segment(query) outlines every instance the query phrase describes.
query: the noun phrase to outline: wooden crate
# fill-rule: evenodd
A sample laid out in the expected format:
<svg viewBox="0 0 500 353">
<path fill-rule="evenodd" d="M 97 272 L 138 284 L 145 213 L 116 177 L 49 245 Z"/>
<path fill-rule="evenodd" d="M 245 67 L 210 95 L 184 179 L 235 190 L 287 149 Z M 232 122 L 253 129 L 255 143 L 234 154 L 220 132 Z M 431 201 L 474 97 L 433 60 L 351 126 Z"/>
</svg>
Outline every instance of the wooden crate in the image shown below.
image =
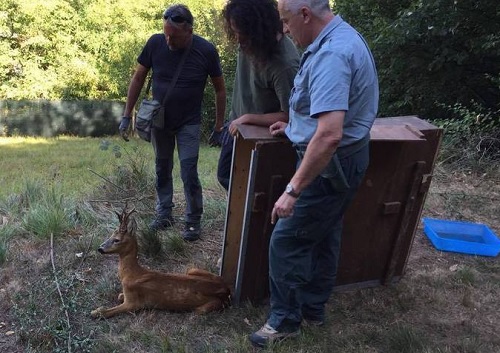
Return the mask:
<svg viewBox="0 0 500 353">
<path fill-rule="evenodd" d="M 336 290 L 380 285 L 396 281 L 403 275 L 415 232 L 432 176 L 432 172 L 442 136 L 442 130 L 414 116 L 377 119 L 371 131 L 370 148 L 370 164 L 363 182 L 345 217 L 340 260 L 337 277 Z M 236 304 L 245 300 L 260 302 L 269 296 L 268 278 L 268 244 L 273 228 L 270 217 L 274 203 L 281 194 L 295 171 L 296 155 L 288 139 L 272 137 L 266 128 L 241 124 L 235 143 L 224 236 L 223 260 L 220 274 L 233 288 L 233 300 Z"/>
</svg>

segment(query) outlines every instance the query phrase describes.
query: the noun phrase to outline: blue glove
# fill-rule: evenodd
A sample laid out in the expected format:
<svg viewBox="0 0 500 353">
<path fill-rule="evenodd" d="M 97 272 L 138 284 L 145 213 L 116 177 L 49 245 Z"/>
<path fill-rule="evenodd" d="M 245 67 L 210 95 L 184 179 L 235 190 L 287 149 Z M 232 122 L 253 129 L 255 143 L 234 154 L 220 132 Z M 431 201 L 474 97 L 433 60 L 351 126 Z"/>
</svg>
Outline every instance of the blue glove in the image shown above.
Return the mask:
<svg viewBox="0 0 500 353">
<path fill-rule="evenodd" d="M 131 118 L 129 117 L 123 116 L 119 126 L 119 131 L 121 136 L 125 141 L 129 141 L 128 136 L 128 132 L 130 124 Z"/>
<path fill-rule="evenodd" d="M 209 138 L 208 142 L 211 147 L 217 147 L 221 146 L 221 137 L 223 130 L 219 131 L 217 131 L 214 129 L 211 134 Z"/>
</svg>

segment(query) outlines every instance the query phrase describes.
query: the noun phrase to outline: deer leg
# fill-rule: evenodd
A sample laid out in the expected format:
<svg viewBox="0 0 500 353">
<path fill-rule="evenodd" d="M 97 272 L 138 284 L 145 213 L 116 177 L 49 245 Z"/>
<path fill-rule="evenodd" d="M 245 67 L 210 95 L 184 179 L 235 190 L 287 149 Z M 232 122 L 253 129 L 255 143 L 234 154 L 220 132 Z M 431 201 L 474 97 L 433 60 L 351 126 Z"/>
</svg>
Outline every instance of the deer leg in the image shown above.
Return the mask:
<svg viewBox="0 0 500 353">
<path fill-rule="evenodd" d="M 214 280 L 218 282 L 222 282 L 222 278 L 219 276 L 205 270 L 194 268 L 192 268 L 187 271 L 187 275 L 191 276 L 204 278 L 207 279 Z"/>
<path fill-rule="evenodd" d="M 94 318 L 108 318 L 121 313 L 130 312 L 138 309 L 138 308 L 125 302 L 117 306 L 107 309 L 103 307 L 96 309 L 91 312 L 91 316 Z"/>
<path fill-rule="evenodd" d="M 127 291 L 125 287 L 123 292 L 119 294 L 118 298 L 122 303 L 114 307 L 108 309 L 101 307 L 91 312 L 91 316 L 94 318 L 108 318 L 115 315 L 126 312 L 131 312 L 141 308 L 141 306 L 137 305 L 137 301 L 134 292 Z"/>
<path fill-rule="evenodd" d="M 198 314 L 205 314 L 209 312 L 215 311 L 219 311 L 223 309 L 223 304 L 221 300 L 217 298 L 215 298 L 204 304 L 196 308 L 195 311 Z"/>
</svg>

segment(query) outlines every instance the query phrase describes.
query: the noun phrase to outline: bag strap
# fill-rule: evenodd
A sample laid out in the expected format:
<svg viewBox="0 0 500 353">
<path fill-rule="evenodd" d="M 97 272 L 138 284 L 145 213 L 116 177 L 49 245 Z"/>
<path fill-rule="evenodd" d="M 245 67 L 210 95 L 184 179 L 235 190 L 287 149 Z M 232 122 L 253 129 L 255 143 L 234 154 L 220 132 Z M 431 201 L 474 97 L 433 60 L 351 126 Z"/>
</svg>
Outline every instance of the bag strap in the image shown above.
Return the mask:
<svg viewBox="0 0 500 353">
<path fill-rule="evenodd" d="M 146 90 L 144 96 L 146 98 L 148 97 L 152 82 L 152 73 L 149 77 Z"/>
<path fill-rule="evenodd" d="M 170 94 L 173 88 L 174 87 L 179 76 L 183 66 L 190 51 L 192 43 L 192 39 L 188 46 L 185 50 L 178 65 L 177 69 L 164 97 L 162 102 L 162 106 L 164 106 L 168 97 Z M 145 97 L 147 97 L 149 93 L 151 87 L 152 81 L 152 74 L 149 78 L 147 86 L 145 93 Z"/>
<path fill-rule="evenodd" d="M 162 102 L 162 106 L 164 106 L 166 102 L 168 97 L 172 91 L 176 83 L 187 57 L 191 49 L 193 39 L 191 37 L 191 40 L 188 46 L 187 46 L 179 63 L 177 69 L 169 87 L 168 86 L 167 92 L 166 92 Z"/>
</svg>

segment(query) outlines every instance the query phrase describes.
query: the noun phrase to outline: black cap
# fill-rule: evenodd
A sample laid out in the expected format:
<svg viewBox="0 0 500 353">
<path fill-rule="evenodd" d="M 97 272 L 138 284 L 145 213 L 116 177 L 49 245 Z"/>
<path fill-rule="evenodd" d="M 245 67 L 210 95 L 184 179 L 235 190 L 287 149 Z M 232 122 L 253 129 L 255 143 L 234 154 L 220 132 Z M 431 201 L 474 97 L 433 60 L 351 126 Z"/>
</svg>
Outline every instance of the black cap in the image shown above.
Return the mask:
<svg viewBox="0 0 500 353">
<path fill-rule="evenodd" d="M 178 5 L 173 5 L 166 9 L 163 15 L 164 20 L 165 19 L 169 19 L 173 22 L 178 23 L 182 23 L 186 22 L 190 24 L 191 25 L 193 25 L 193 17 L 190 11 L 187 7 L 187 6 L 180 4 L 176 4 Z"/>
</svg>

